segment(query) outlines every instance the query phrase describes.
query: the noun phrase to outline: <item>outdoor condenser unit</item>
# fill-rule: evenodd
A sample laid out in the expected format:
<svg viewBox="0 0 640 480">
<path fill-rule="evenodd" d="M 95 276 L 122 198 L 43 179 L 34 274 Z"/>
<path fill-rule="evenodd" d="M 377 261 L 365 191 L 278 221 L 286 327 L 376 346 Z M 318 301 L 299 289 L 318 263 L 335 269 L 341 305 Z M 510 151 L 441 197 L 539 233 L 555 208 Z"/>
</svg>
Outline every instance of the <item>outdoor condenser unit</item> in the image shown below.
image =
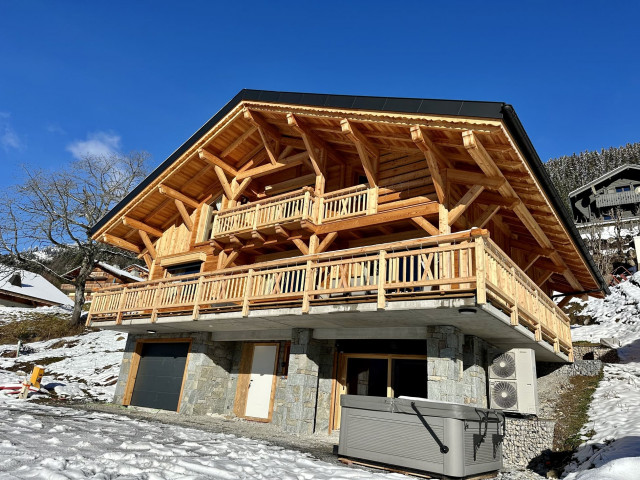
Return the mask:
<svg viewBox="0 0 640 480">
<path fill-rule="evenodd" d="M 500 411 L 473 407 L 465 405 L 408 398 L 396 398 L 350 395 L 342 395 L 340 434 L 338 453 L 343 456 L 453 477 L 463 477 L 496 471 L 502 468 L 502 443 L 505 431 L 504 416 Z"/>
<path fill-rule="evenodd" d="M 538 406 L 537 379 L 535 360 L 535 353 L 532 349 L 516 348 L 506 351 L 490 350 L 489 355 L 489 395 L 491 408 L 524 414 L 538 414 Z"/>
</svg>

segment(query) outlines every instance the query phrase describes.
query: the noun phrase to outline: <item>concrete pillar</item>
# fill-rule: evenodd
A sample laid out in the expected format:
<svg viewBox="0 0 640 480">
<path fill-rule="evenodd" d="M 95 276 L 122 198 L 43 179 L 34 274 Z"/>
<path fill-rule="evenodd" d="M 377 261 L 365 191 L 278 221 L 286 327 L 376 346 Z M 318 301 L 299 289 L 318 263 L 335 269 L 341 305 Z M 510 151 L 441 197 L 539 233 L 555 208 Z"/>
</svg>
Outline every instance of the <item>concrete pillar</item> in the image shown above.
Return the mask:
<svg viewBox="0 0 640 480">
<path fill-rule="evenodd" d="M 463 365 L 464 403 L 475 406 L 486 408 L 488 404 L 487 393 L 487 364 L 488 344 L 480 338 L 470 335 L 464 335 L 463 360 Z"/>
<path fill-rule="evenodd" d="M 288 375 L 285 395 L 284 410 L 282 414 L 282 427 L 286 432 L 302 435 L 309 435 L 314 432 L 318 390 L 321 349 L 321 343 L 312 339 L 313 329 L 294 328 L 292 332 L 292 339 L 290 353 Z"/>
</svg>

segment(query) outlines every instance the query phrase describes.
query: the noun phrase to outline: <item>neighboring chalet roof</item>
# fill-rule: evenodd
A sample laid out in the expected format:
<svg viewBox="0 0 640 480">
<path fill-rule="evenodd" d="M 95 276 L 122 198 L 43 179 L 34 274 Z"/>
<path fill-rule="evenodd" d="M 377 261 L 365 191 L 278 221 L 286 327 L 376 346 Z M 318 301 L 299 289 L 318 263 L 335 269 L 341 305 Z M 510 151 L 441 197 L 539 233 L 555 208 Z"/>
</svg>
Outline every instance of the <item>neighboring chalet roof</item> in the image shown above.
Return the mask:
<svg viewBox="0 0 640 480">
<path fill-rule="evenodd" d="M 0 294 L 14 297 L 25 300 L 30 300 L 49 305 L 73 305 L 73 301 L 66 295 L 43 277 L 35 273 L 23 270 L 11 270 L 13 271 L 0 273 Z M 16 274 L 20 276 L 17 282 Z"/>
<path fill-rule="evenodd" d="M 582 192 L 607 180 L 616 175 L 628 169 L 640 170 L 640 165 L 626 164 L 627 165 L 622 165 L 608 172 L 594 180 L 580 187 L 569 193 L 569 197 L 573 197 L 573 196 Z"/>
<path fill-rule="evenodd" d="M 146 267 L 136 264 L 132 264 L 124 268 L 124 270 L 133 269 L 133 270 L 137 270 L 144 273 L 148 273 L 149 271 L 150 270 Z"/>
<path fill-rule="evenodd" d="M 106 272 L 121 280 L 125 283 L 130 283 L 143 281 L 143 279 L 133 274 L 122 269 L 109 264 L 104 262 L 96 262 L 94 266 L 100 268 Z M 80 268 L 81 267 L 77 267 L 64 274 L 65 277 L 70 278 L 75 278 L 79 272 Z"/>
<path fill-rule="evenodd" d="M 137 229 L 142 223 L 158 234 L 177 219 L 172 200 L 163 195 L 170 189 L 173 195 L 190 196 L 192 209 L 222 188 L 211 164 L 218 162 L 232 174 L 248 168 L 255 179 L 261 173 L 258 161 L 251 167 L 246 166 L 265 149 L 261 136 L 266 132 L 294 149 L 305 149 L 299 132 L 307 127 L 317 140 L 348 161 L 359 158 L 357 150 L 341 130 L 341 120 L 355 124 L 368 143 L 381 152 L 397 152 L 421 153 L 410 132 L 412 127 L 423 130 L 424 140 L 444 157 L 465 168 L 478 169 L 480 164 L 471 154 L 479 147 L 483 153 L 489 152 L 493 171 L 506 179 L 509 192 L 517 197 L 511 206 L 500 211 L 518 236 L 552 253 L 557 261 L 568 265 L 569 271 L 552 288 L 564 292 L 608 290 L 597 269 L 512 106 L 507 103 L 296 93 L 245 89 L 241 91 L 95 225 L 91 231 L 93 238 L 108 241 L 141 253 L 146 251 Z M 481 167 L 480 175 L 488 173 Z"/>
</svg>

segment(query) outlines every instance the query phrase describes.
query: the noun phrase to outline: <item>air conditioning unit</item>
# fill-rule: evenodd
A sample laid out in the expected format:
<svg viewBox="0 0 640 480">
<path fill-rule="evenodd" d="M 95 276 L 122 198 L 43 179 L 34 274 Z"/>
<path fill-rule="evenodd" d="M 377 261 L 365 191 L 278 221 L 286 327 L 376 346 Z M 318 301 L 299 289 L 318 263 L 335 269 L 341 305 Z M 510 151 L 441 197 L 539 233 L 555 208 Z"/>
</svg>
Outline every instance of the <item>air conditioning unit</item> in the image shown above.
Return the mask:
<svg viewBox="0 0 640 480">
<path fill-rule="evenodd" d="M 489 389 L 490 407 L 496 409 L 524 414 L 538 414 L 537 378 L 536 374 L 535 353 L 532 349 L 517 348 L 506 351 L 489 350 Z"/>
</svg>

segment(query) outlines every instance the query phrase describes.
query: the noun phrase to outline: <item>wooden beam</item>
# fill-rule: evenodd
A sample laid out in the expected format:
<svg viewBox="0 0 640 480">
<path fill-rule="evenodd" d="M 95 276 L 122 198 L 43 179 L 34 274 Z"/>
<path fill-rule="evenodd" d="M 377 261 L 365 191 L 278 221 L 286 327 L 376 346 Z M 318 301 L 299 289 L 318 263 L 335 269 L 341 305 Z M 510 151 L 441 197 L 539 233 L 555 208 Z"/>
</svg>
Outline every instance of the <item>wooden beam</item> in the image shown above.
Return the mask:
<svg viewBox="0 0 640 480">
<path fill-rule="evenodd" d="M 274 195 L 280 193 L 287 192 L 301 187 L 310 185 L 314 183 L 316 177 L 315 174 L 309 174 L 299 177 L 293 178 L 293 179 L 270 185 L 265 186 L 265 191 L 270 195 Z"/>
<path fill-rule="evenodd" d="M 228 200 L 233 200 L 233 193 L 231 187 L 225 174 L 222 168 L 216 165 L 214 169 L 219 181 Z"/>
<path fill-rule="evenodd" d="M 331 222 L 315 227 L 315 234 L 323 234 L 367 227 L 387 223 L 435 214 L 438 212 L 438 205 L 435 201 L 430 203 L 403 208 L 365 216 L 351 219 L 346 219 L 339 222 Z"/>
<path fill-rule="evenodd" d="M 329 247 L 338 237 L 338 233 L 336 232 L 330 232 L 320 243 L 318 247 L 314 253 L 322 253 L 326 251 Z"/>
<path fill-rule="evenodd" d="M 534 254 L 527 262 L 523 267 L 522 265 L 522 270 L 526 273 L 537 261 L 540 257 L 540 255 L 538 254 Z"/>
<path fill-rule="evenodd" d="M 113 245 L 126 250 L 131 251 L 138 254 L 141 253 L 141 249 L 136 245 L 113 235 L 104 233 L 102 236 L 103 242 Z"/>
<path fill-rule="evenodd" d="M 483 191 L 478 200 L 478 202 L 483 204 L 499 206 L 506 209 L 511 210 L 517 205 L 521 203 L 520 199 L 516 197 L 505 197 L 498 194 L 492 193 L 488 191 Z"/>
<path fill-rule="evenodd" d="M 567 295 L 557 304 L 559 308 L 564 308 L 574 297 L 574 295 Z"/>
<path fill-rule="evenodd" d="M 379 151 L 376 147 L 372 146 L 369 140 L 347 119 L 342 119 L 340 123 L 342 131 L 356 147 L 357 152 L 362 164 L 370 186 L 375 187 L 378 183 L 378 175 Z"/>
<path fill-rule="evenodd" d="M 490 189 L 498 189 L 506 182 L 506 178 L 503 176 L 490 177 L 480 173 L 450 168 L 446 170 L 447 176 L 447 181 L 455 184 L 472 185 L 480 185 Z"/>
<path fill-rule="evenodd" d="M 440 233 L 439 229 L 430 222 L 423 217 L 414 217 L 410 219 L 414 224 L 421 228 L 432 236 L 439 235 Z"/>
<path fill-rule="evenodd" d="M 555 251 L 554 249 L 547 249 L 534 245 L 520 241 L 511 239 L 510 243 L 510 247 L 527 252 L 532 254 L 536 254 L 547 258 L 551 256 Z"/>
<path fill-rule="evenodd" d="M 489 205 L 488 207 L 482 214 L 479 218 L 472 222 L 473 226 L 479 228 L 483 228 L 491 220 L 501 207 L 498 205 Z"/>
<path fill-rule="evenodd" d="M 162 194 L 171 198 L 175 200 L 178 200 L 184 204 L 188 205 L 193 208 L 198 208 L 200 204 L 194 199 L 189 197 L 174 189 L 163 184 L 159 184 L 158 187 L 158 191 Z"/>
<path fill-rule="evenodd" d="M 484 189 L 485 187 L 482 185 L 473 185 L 467 192 L 449 212 L 449 216 L 448 221 L 449 226 L 453 225 L 468 208 Z"/>
<path fill-rule="evenodd" d="M 138 230 L 139 235 L 141 238 L 148 252 L 152 259 L 156 260 L 154 259 L 157 257 L 157 253 L 147 233 L 143 230 Z"/>
<path fill-rule="evenodd" d="M 245 109 L 244 114 L 245 119 L 257 127 L 267 153 L 273 165 L 277 164 L 278 151 L 278 146 L 282 137 L 277 128 L 270 124 L 257 112 Z M 276 147 L 275 149 L 269 144 L 269 139 L 276 141 Z"/>
<path fill-rule="evenodd" d="M 258 128 L 254 125 L 248 129 L 239 137 L 235 140 L 226 148 L 221 152 L 220 157 L 224 158 L 248 139 Z"/>
<path fill-rule="evenodd" d="M 564 267 L 556 265 L 553 262 L 545 260 L 538 260 L 533 267 L 549 271 L 554 273 L 563 274 L 567 267 Z"/>
<path fill-rule="evenodd" d="M 234 177 L 238 174 L 237 170 L 230 165 L 221 158 L 207 150 L 200 148 L 198 150 L 199 158 L 207 162 L 212 166 L 220 168 L 230 175 Z"/>
<path fill-rule="evenodd" d="M 129 217 L 123 216 L 122 218 L 123 224 L 137 230 L 143 231 L 149 234 L 153 235 L 157 237 L 161 237 L 164 233 L 162 231 L 156 228 L 150 226 L 143 222 L 133 219 Z"/>
<path fill-rule="evenodd" d="M 442 179 L 440 172 L 440 166 L 434 152 L 429 147 L 426 141 L 425 136 L 420 126 L 415 125 L 411 127 L 411 137 L 414 142 L 423 153 L 431 175 L 439 202 L 443 203 L 445 200 L 446 187 Z"/>
<path fill-rule="evenodd" d="M 240 253 L 240 251 L 236 249 L 237 250 L 234 250 L 226 256 L 222 263 L 222 269 L 229 267 L 229 265 L 237 259 Z"/>
<path fill-rule="evenodd" d="M 291 113 L 287 113 L 287 118 L 288 124 L 301 136 L 303 141 L 316 176 L 325 176 L 325 166 L 322 160 L 320 153 L 321 150 L 326 147 L 326 143 L 315 135 L 301 120 Z"/>
<path fill-rule="evenodd" d="M 298 238 L 292 238 L 291 240 L 301 252 L 304 256 L 309 254 L 309 250 L 308 246 L 304 243 L 304 241 Z"/>
<path fill-rule="evenodd" d="M 192 231 L 193 227 L 193 223 L 188 213 L 184 204 L 181 200 L 175 199 L 174 198 L 174 202 L 183 221 L 188 230 Z"/>
<path fill-rule="evenodd" d="M 249 177 L 257 178 L 266 175 L 284 170 L 301 164 L 308 158 L 308 152 L 305 151 L 291 156 L 281 160 L 273 166 L 273 164 L 269 164 L 257 167 L 238 173 L 237 179 L 240 180 Z"/>
<path fill-rule="evenodd" d="M 252 177 L 245 177 L 239 185 L 235 178 L 232 182 L 232 200 L 235 201 L 239 199 L 242 194 L 246 189 L 252 180 Z"/>
</svg>

